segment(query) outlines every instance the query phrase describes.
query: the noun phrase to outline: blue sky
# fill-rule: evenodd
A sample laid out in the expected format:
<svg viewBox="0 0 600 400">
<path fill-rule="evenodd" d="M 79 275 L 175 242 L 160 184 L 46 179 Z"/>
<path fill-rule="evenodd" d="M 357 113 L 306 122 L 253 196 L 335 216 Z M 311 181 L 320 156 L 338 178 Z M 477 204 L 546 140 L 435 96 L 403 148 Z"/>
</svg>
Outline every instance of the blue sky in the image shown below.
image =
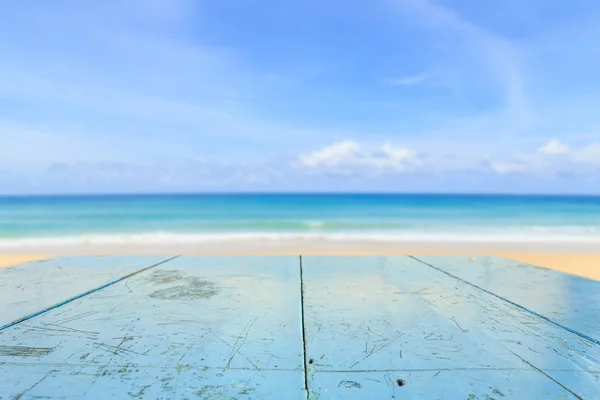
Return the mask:
<svg viewBox="0 0 600 400">
<path fill-rule="evenodd" d="M 592 0 L 471 1 L 467 0 L 375 0 L 358 2 L 302 0 L 109 0 L 93 2 L 56 1 L 0 2 L 0 193 L 259 191 L 332 191 L 600 193 L 600 48 L 600 3 Z"/>
</svg>

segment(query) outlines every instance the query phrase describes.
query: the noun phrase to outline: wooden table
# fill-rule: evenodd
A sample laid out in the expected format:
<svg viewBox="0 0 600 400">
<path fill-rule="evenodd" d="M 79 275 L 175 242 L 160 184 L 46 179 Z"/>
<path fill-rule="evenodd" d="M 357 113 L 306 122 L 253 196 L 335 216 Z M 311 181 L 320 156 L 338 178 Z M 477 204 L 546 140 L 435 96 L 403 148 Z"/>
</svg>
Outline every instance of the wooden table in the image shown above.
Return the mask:
<svg viewBox="0 0 600 400">
<path fill-rule="evenodd" d="M 0 400 L 107 398 L 150 399 L 495 399 L 600 399 L 600 282 L 491 257 L 61 257 L 0 269 Z"/>
</svg>

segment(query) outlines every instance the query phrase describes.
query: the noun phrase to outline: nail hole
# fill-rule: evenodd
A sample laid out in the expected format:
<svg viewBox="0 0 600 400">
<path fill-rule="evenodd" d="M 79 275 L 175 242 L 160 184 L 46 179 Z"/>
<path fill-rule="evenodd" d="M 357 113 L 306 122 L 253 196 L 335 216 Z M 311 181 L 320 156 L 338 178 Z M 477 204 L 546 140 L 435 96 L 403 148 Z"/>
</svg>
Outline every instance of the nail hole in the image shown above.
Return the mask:
<svg viewBox="0 0 600 400">
<path fill-rule="evenodd" d="M 309 364 L 313 364 L 314 362 L 314 360 L 313 359 L 309 359 Z"/>
<path fill-rule="evenodd" d="M 401 387 L 405 385 L 406 385 L 406 381 L 405 381 L 401 379 L 397 379 L 396 381 L 397 385 Z"/>
</svg>

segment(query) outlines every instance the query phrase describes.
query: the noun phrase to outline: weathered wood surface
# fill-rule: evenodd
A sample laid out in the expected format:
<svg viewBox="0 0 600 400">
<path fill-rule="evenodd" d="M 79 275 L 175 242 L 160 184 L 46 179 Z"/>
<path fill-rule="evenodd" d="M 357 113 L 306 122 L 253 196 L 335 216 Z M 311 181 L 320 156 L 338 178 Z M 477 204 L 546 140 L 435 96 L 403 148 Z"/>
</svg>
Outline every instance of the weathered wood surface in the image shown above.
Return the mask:
<svg viewBox="0 0 600 400">
<path fill-rule="evenodd" d="M 407 257 L 303 257 L 303 264 L 305 328 L 307 357 L 312 360 L 309 384 L 315 396 L 326 394 L 326 398 L 343 398 L 363 387 L 376 398 L 391 398 L 395 393 L 398 398 L 424 398 L 423 393 L 429 388 L 433 398 L 444 398 L 443 386 L 453 394 L 449 398 L 500 398 L 499 392 L 512 394 L 512 398 L 555 398 L 600 397 L 600 388 L 575 382 L 557 371 L 600 373 L 600 346 L 586 340 L 461 281 Z M 523 382 L 536 381 L 536 388 L 527 388 L 533 397 L 521 397 Z M 397 388 L 389 384 L 390 380 L 406 380 L 406 385 Z M 366 382 L 367 377 L 373 374 L 382 378 L 386 373 L 389 378 Z M 448 386 L 448 380 L 457 379 L 456 384 Z M 419 382 L 412 382 L 413 376 L 419 377 Z"/>
<path fill-rule="evenodd" d="M 500 282 L 485 287 L 471 269 L 484 268 L 465 259 L 442 257 L 427 259 L 428 265 L 409 257 L 304 257 L 301 263 L 299 257 L 181 257 L 166 262 L 0 331 L 0 399 L 64 398 L 205 399 L 488 399 L 600 399 L 600 346 L 506 300 L 492 291 L 505 287 Z M 124 267 L 128 272 L 154 264 L 154 259 L 107 258 L 84 258 L 71 266 L 90 265 L 87 271 L 108 278 Z M 37 295 L 29 286 L 53 273 L 30 273 L 12 272 L 5 279 L 23 280 L 26 299 L 49 296 L 58 302 L 66 299 L 45 288 Z M 52 285 L 77 294 L 84 287 L 71 288 L 71 281 L 89 288 L 85 275 L 57 274 L 66 264 L 61 261 L 48 267 L 56 272 Z M 543 291 L 551 294 L 553 281 L 562 286 L 563 299 L 553 299 L 564 315 L 574 306 L 587 313 L 583 303 L 567 303 L 578 294 L 566 294 L 569 286 L 557 278 L 540 282 Z M 523 268 L 507 262 L 505 275 L 521 277 Z M 1 299 L 0 318 L 6 321 L 8 313 L 9 296 Z M 600 317 L 587 312 L 591 327 Z M 30 270 L 34 263 L 13 268 Z M 511 301 L 520 301 L 517 290 Z"/>
<path fill-rule="evenodd" d="M 263 399 L 304 398 L 303 351 L 300 312 L 300 286 L 298 257 L 278 258 L 251 258 L 204 257 L 176 259 L 5 330 L 0 334 L 0 393 L 7 398 L 14 396 L 22 400 L 49 395 L 55 398 L 104 398 L 108 392 L 124 397 L 153 399 L 222 398 L 258 398 Z"/>
<path fill-rule="evenodd" d="M 537 267 L 511 260 L 495 257 L 445 257 L 417 256 L 418 260 L 431 264 L 437 268 L 537 313 L 600 342 L 600 282 L 577 276 Z"/>
<path fill-rule="evenodd" d="M 558 386 L 549 384 L 547 378 L 535 371 L 527 370 L 471 370 L 406 371 L 404 375 L 407 379 L 405 386 L 399 387 L 396 381 L 397 372 L 390 371 L 348 372 L 324 372 L 316 374 L 311 383 L 313 399 L 358 400 L 383 399 L 440 400 L 499 400 L 512 399 L 519 400 L 544 399 L 555 399 L 560 400 L 576 398 Z M 595 397 L 583 397 L 588 400 Z"/>
<path fill-rule="evenodd" d="M 0 269 L 0 305 L 3 309 L 0 313 L 0 328 L 12 322 L 45 309 L 73 297 L 112 281 L 122 276 L 158 263 L 167 259 L 167 257 L 145 256 L 147 257 L 60 257 L 37 261 Z"/>
</svg>

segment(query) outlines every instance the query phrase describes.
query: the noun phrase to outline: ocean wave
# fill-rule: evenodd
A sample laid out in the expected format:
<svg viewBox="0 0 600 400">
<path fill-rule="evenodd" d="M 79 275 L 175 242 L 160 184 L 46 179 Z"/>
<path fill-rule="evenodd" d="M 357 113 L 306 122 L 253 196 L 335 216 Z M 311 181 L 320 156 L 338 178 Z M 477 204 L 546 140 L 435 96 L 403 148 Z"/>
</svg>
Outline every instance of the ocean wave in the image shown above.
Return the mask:
<svg viewBox="0 0 600 400">
<path fill-rule="evenodd" d="M 304 221 L 304 224 L 311 229 L 317 229 L 321 228 L 325 225 L 325 221 L 317 220 L 311 220 L 309 221 Z"/>
<path fill-rule="evenodd" d="M 354 242 L 371 242 L 428 243 L 458 242 L 483 244 L 488 243 L 563 243 L 600 244 L 600 234 L 593 235 L 587 234 L 567 234 L 555 231 L 535 232 L 477 232 L 468 234 L 453 232 L 440 233 L 424 232 L 353 233 L 283 233 L 279 232 L 263 233 L 190 233 L 156 232 L 129 234 L 92 234 L 56 237 L 40 237 L 0 238 L 0 250 L 7 250 L 23 248 L 37 248 L 103 246 L 127 246 L 144 245 L 151 246 L 186 245 L 244 241 L 267 241 L 310 240 Z"/>
</svg>

